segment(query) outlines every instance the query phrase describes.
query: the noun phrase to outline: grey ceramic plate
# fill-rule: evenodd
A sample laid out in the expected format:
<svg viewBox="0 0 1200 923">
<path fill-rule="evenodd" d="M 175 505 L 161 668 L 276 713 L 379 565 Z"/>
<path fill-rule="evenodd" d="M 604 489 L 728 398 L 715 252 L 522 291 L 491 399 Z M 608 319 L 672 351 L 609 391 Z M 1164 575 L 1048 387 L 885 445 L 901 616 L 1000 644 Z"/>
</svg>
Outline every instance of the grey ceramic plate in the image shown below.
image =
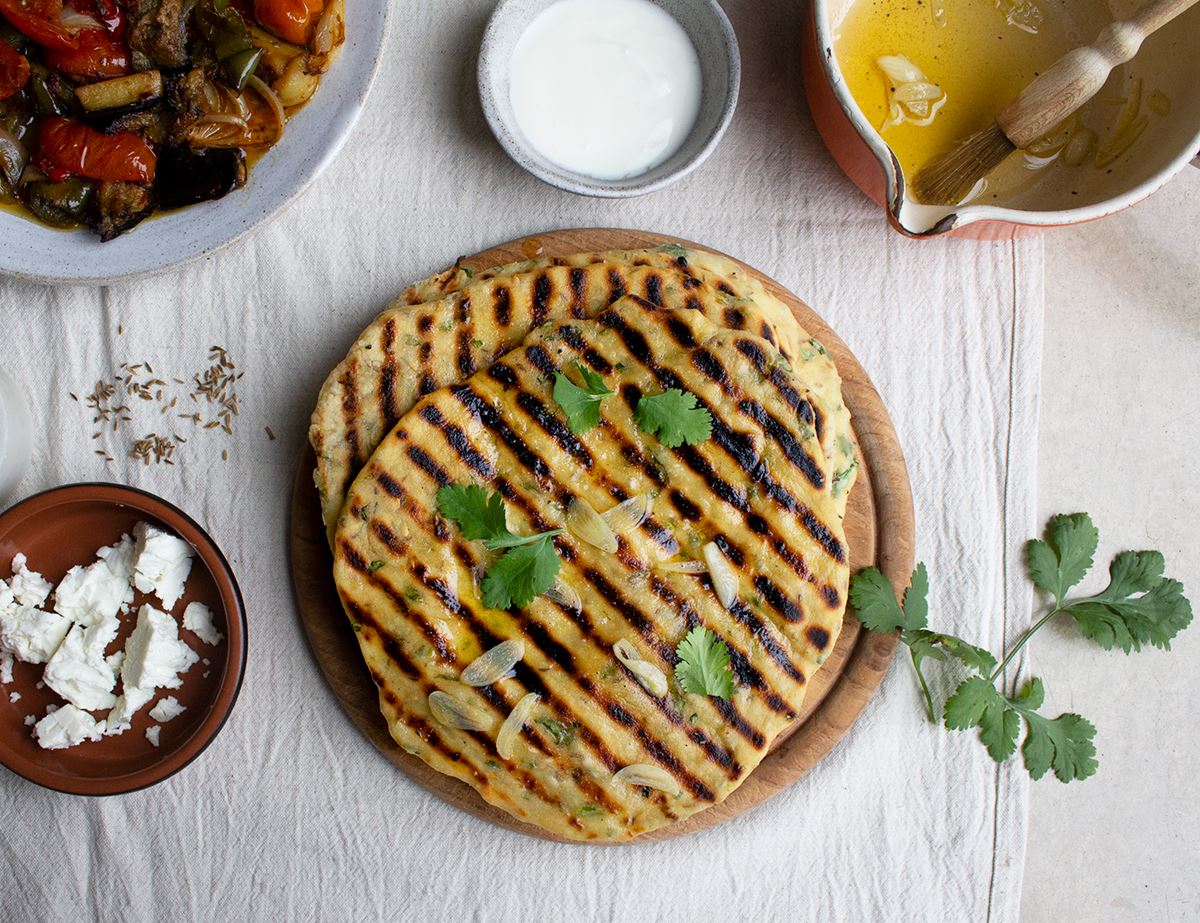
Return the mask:
<svg viewBox="0 0 1200 923">
<path fill-rule="evenodd" d="M 165 270 L 213 252 L 266 221 L 307 188 L 341 148 L 356 121 L 375 74 L 383 48 L 390 0 L 346 0 L 346 43 L 312 100 L 288 123 L 284 138 L 252 168 L 247 186 L 215 202 L 201 204 L 153 218 L 113 241 L 102 243 L 92 232 L 55 230 L 7 211 L 0 211 L 0 272 L 47 283 L 105 283 Z"/>
<path fill-rule="evenodd" d="M 736 37 L 726 15 L 715 0 L 651 0 L 681 23 L 699 54 L 703 87 L 700 112 L 690 135 L 675 154 L 646 173 L 624 179 L 604 180 L 569 171 L 549 161 L 534 150 L 518 129 L 510 100 L 509 72 L 513 49 L 529 23 L 556 0 L 500 0 L 487 26 L 478 63 L 479 90 L 484 113 L 497 140 L 515 162 L 547 183 L 578 194 L 611 198 L 630 197 L 652 192 L 678 180 L 701 164 L 717 145 L 735 111 L 740 81 L 740 58 Z"/>
</svg>

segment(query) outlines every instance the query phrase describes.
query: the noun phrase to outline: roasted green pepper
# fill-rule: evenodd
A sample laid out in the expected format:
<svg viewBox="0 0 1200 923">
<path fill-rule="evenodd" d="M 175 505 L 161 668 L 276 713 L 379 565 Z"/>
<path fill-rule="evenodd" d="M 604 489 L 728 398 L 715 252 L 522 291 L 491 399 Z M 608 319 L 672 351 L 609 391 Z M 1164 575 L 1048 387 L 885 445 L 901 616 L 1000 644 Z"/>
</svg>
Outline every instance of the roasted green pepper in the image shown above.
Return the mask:
<svg viewBox="0 0 1200 923">
<path fill-rule="evenodd" d="M 29 184 L 23 190 L 25 204 L 36 217 L 52 226 L 68 228 L 84 223 L 88 206 L 94 193 L 94 185 L 79 179 L 72 178 L 59 182 L 41 181 Z"/>
<path fill-rule="evenodd" d="M 234 89 L 241 91 L 249 79 L 255 72 L 263 51 L 253 44 L 248 27 L 241 16 L 226 0 L 211 0 L 197 9 L 197 20 L 203 33 L 212 46 L 224 79 Z"/>
</svg>

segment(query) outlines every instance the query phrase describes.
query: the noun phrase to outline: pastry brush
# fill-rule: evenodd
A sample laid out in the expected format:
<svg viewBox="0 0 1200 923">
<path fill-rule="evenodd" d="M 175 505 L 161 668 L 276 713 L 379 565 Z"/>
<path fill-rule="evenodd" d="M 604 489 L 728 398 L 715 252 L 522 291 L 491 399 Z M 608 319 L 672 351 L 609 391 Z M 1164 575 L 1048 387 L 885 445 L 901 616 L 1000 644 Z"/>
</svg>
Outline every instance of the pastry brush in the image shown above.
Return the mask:
<svg viewBox="0 0 1200 923">
<path fill-rule="evenodd" d="M 1145 38 L 1189 8 L 1200 0 L 1154 0 L 1128 19 L 1107 25 L 1093 44 L 1071 50 L 1025 88 L 1014 101 L 1004 108 L 989 127 L 976 133 L 917 172 L 912 183 L 916 199 L 925 204 L 956 205 L 985 176 L 1015 150 L 1027 148 L 1094 97 L 1107 80 L 1112 70 L 1135 56 Z"/>
</svg>

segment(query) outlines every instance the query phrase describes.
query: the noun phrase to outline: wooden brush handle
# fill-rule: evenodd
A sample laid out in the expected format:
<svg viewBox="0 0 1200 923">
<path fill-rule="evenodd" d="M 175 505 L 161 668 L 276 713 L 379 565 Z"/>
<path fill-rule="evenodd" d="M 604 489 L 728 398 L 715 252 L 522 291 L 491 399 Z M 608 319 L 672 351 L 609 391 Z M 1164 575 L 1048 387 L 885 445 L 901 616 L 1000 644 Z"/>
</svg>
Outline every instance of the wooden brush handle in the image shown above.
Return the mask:
<svg viewBox="0 0 1200 923">
<path fill-rule="evenodd" d="M 1106 26 L 1092 45 L 1078 48 L 1066 54 L 1022 91 L 1020 95 L 997 116 L 996 122 L 1016 148 L 1023 149 L 1049 132 L 1093 97 L 1100 90 L 1114 68 L 1132 59 L 1146 37 L 1194 5 L 1200 0 L 1154 0 L 1128 19 Z"/>
</svg>

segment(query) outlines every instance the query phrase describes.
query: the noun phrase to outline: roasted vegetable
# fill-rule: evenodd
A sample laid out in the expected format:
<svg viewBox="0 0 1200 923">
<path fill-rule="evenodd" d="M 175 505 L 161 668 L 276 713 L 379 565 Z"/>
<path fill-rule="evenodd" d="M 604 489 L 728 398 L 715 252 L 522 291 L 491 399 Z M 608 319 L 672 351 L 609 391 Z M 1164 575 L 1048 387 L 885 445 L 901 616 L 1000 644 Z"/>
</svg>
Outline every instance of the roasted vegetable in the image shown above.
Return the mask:
<svg viewBox="0 0 1200 923">
<path fill-rule="evenodd" d="M 59 182 L 40 181 L 26 184 L 23 188 L 25 206 L 42 221 L 56 227 L 74 227 L 83 223 L 94 191 L 93 184 L 77 179 L 70 179 Z"/>
<path fill-rule="evenodd" d="M 234 89 L 241 91 L 255 72 L 263 53 L 253 42 L 248 28 L 241 16 L 226 0 L 206 0 L 197 10 L 197 23 L 212 46 L 224 79 Z"/>
<path fill-rule="evenodd" d="M 191 62 L 187 38 L 187 22 L 194 0 L 135 0 L 130 5 L 129 17 L 130 21 L 129 42 L 133 54 L 135 69 L 142 70 L 155 66 L 176 69 L 188 66 Z"/>
<path fill-rule="evenodd" d="M 83 108 L 90 113 L 107 110 L 142 108 L 160 99 L 164 90 L 160 71 L 151 70 L 77 87 L 75 93 Z"/>
<path fill-rule="evenodd" d="M 152 213 L 155 207 L 153 187 L 136 182 L 101 182 L 93 198 L 88 220 L 89 224 L 99 235 L 102 241 L 108 241 L 130 229 Z"/>
<path fill-rule="evenodd" d="M 8 99 L 23 90 L 29 79 L 30 69 L 28 60 L 6 41 L 0 38 L 0 100 Z"/>
<path fill-rule="evenodd" d="M 119 76 L 128 73 L 130 69 L 129 53 L 124 43 L 102 30 L 90 30 L 79 34 L 77 47 L 73 49 L 47 49 L 44 56 L 47 65 L 64 73 L 77 78 L 102 78 Z"/>
<path fill-rule="evenodd" d="M 164 209 L 177 208 L 219 198 L 244 185 L 246 180 L 246 158 L 244 152 L 238 149 L 193 151 L 185 147 L 172 147 L 162 150 L 158 159 L 156 186 L 158 190 L 159 206 Z"/>
<path fill-rule="evenodd" d="M 74 114 L 80 107 L 74 93 L 74 86 L 64 77 L 56 72 L 47 70 L 43 64 L 32 64 L 29 87 L 36 109 L 40 114 L 50 116 L 64 116 Z"/>
<path fill-rule="evenodd" d="M 48 49 L 71 50 L 79 47 L 82 30 L 69 28 L 61 23 L 60 18 L 64 8 L 61 0 L 0 0 L 0 14 L 20 32 L 38 44 Z"/>
<path fill-rule="evenodd" d="M 15 190 L 28 161 L 28 151 L 15 134 L 6 127 L 0 126 L 0 179 L 8 190 Z"/>
<path fill-rule="evenodd" d="M 254 0 L 254 15 L 258 22 L 266 29 L 277 36 L 295 45 L 307 45 L 312 35 L 314 26 L 326 6 L 323 0 Z"/>
<path fill-rule="evenodd" d="M 79 122 L 62 118 L 49 118 L 42 123 L 39 135 L 40 160 L 50 169 L 52 178 L 56 172 L 100 180 L 120 180 L 134 182 L 152 182 L 155 174 L 155 154 L 141 137 L 127 132 L 111 135 L 105 135 Z"/>
</svg>

